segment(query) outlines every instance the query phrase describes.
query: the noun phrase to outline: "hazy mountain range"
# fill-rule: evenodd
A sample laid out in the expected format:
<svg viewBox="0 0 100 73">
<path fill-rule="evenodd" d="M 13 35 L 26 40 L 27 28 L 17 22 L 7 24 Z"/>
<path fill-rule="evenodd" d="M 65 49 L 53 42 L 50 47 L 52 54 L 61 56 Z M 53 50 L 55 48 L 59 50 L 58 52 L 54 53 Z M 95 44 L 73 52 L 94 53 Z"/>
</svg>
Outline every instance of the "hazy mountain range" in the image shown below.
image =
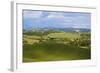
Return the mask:
<svg viewBox="0 0 100 73">
<path fill-rule="evenodd" d="M 87 28 L 74 28 L 68 27 L 70 28 L 36 28 L 24 29 L 24 31 L 47 31 L 51 30 L 58 31 L 71 32 L 77 32 L 75 31 L 82 32 L 90 32 L 91 30 Z"/>
</svg>

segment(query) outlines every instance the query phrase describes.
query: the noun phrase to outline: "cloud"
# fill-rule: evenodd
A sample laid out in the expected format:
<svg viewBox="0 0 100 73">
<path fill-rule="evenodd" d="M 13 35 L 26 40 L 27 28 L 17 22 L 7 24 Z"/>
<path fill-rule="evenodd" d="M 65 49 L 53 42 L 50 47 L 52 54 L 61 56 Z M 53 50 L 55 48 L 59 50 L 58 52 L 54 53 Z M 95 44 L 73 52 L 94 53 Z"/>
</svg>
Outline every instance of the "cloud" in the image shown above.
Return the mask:
<svg viewBox="0 0 100 73">
<path fill-rule="evenodd" d="M 28 11 L 23 11 L 23 14 L 24 18 L 28 18 L 26 19 L 31 18 L 41 18 L 43 14 L 42 13 L 44 12 L 40 11 L 30 11 L 26 10 Z"/>
<path fill-rule="evenodd" d="M 77 24 L 75 24 L 74 23 L 73 28 L 90 28 L 92 26 L 89 24 L 79 24 L 81 25 Z M 84 25 L 85 25 L 85 26 L 84 27 Z"/>
<path fill-rule="evenodd" d="M 64 18 L 65 18 L 63 14 L 63 13 L 51 12 L 50 14 L 50 11 L 47 17 L 48 18 L 61 18 L 59 19 Z"/>
<path fill-rule="evenodd" d="M 53 20 L 57 22 L 58 20 L 58 22 L 63 24 L 64 23 L 68 23 L 74 21 L 70 19 L 72 18 L 68 17 L 67 17 L 63 14 L 65 13 L 57 12 L 49 12 L 47 17 L 44 19 L 49 20 Z"/>
</svg>

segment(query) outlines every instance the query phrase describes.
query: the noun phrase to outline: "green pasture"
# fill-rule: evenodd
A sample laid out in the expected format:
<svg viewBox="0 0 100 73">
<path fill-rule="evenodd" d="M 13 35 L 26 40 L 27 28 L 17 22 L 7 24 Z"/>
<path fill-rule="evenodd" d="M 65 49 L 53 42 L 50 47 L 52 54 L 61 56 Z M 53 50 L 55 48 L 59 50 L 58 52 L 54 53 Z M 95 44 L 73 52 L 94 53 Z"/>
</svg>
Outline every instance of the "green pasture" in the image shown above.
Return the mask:
<svg viewBox="0 0 100 73">
<path fill-rule="evenodd" d="M 39 33 L 41 32 L 37 33 L 35 31 L 35 34 L 31 32 L 31 34 L 27 32 L 27 34 L 24 33 L 23 36 L 23 62 L 34 62 L 49 61 L 58 61 L 67 60 L 65 61 L 70 60 L 80 60 L 91 59 L 90 38 L 90 36 L 86 34 L 90 34 L 88 33 L 84 33 L 82 34 L 84 35 L 80 36 L 82 33 L 68 32 L 53 32 L 49 33 L 51 32 L 44 34 L 46 33 Z M 88 42 L 90 43 L 87 43 Z"/>
</svg>

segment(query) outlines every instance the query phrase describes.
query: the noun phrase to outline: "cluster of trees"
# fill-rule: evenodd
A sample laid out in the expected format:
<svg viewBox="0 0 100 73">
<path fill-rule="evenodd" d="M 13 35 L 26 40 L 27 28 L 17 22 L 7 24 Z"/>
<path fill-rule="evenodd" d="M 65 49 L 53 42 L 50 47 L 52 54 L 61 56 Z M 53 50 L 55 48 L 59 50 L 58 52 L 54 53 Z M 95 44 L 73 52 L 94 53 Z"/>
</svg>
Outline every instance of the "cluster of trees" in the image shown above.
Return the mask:
<svg viewBox="0 0 100 73">
<path fill-rule="evenodd" d="M 90 47 L 91 43 L 91 41 L 90 34 L 80 34 L 80 38 L 72 39 L 74 40 L 69 40 L 69 44 L 71 45 L 80 46 L 78 47 L 82 46 L 86 46 Z"/>
</svg>

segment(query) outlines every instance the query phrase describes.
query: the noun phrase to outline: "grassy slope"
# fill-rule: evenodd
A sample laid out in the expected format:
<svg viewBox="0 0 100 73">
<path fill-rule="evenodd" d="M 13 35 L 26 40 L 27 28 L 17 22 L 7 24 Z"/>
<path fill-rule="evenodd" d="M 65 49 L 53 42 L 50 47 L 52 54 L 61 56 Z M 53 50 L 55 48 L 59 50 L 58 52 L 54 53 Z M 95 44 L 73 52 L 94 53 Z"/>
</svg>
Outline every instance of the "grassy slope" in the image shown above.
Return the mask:
<svg viewBox="0 0 100 73">
<path fill-rule="evenodd" d="M 51 33 L 47 35 L 47 37 L 51 37 L 58 38 L 65 38 L 72 39 L 79 38 L 79 35 L 76 33 L 71 33 L 67 32 L 69 33 L 61 32 L 59 33 Z"/>
<path fill-rule="evenodd" d="M 77 60 L 86 59 L 90 59 L 91 55 L 90 57 L 90 48 L 85 47 L 88 49 L 81 48 L 77 46 L 71 45 L 71 46 L 63 44 L 64 43 L 58 43 L 53 40 L 49 40 L 49 41 L 37 43 L 31 44 L 28 43 L 23 45 L 23 50 L 24 48 L 23 53 L 23 62 L 33 62 L 46 61 L 50 61 L 65 60 Z M 44 35 L 43 38 L 53 37 L 54 38 L 59 38 L 57 39 L 62 38 L 66 38 L 70 39 L 79 38 L 79 34 L 75 33 L 67 33 L 62 32 L 58 33 L 51 33 L 47 35 Z M 24 39 L 27 39 L 29 41 L 35 40 L 35 41 L 40 39 L 40 36 L 31 36 L 28 35 L 24 36 Z"/>
</svg>

